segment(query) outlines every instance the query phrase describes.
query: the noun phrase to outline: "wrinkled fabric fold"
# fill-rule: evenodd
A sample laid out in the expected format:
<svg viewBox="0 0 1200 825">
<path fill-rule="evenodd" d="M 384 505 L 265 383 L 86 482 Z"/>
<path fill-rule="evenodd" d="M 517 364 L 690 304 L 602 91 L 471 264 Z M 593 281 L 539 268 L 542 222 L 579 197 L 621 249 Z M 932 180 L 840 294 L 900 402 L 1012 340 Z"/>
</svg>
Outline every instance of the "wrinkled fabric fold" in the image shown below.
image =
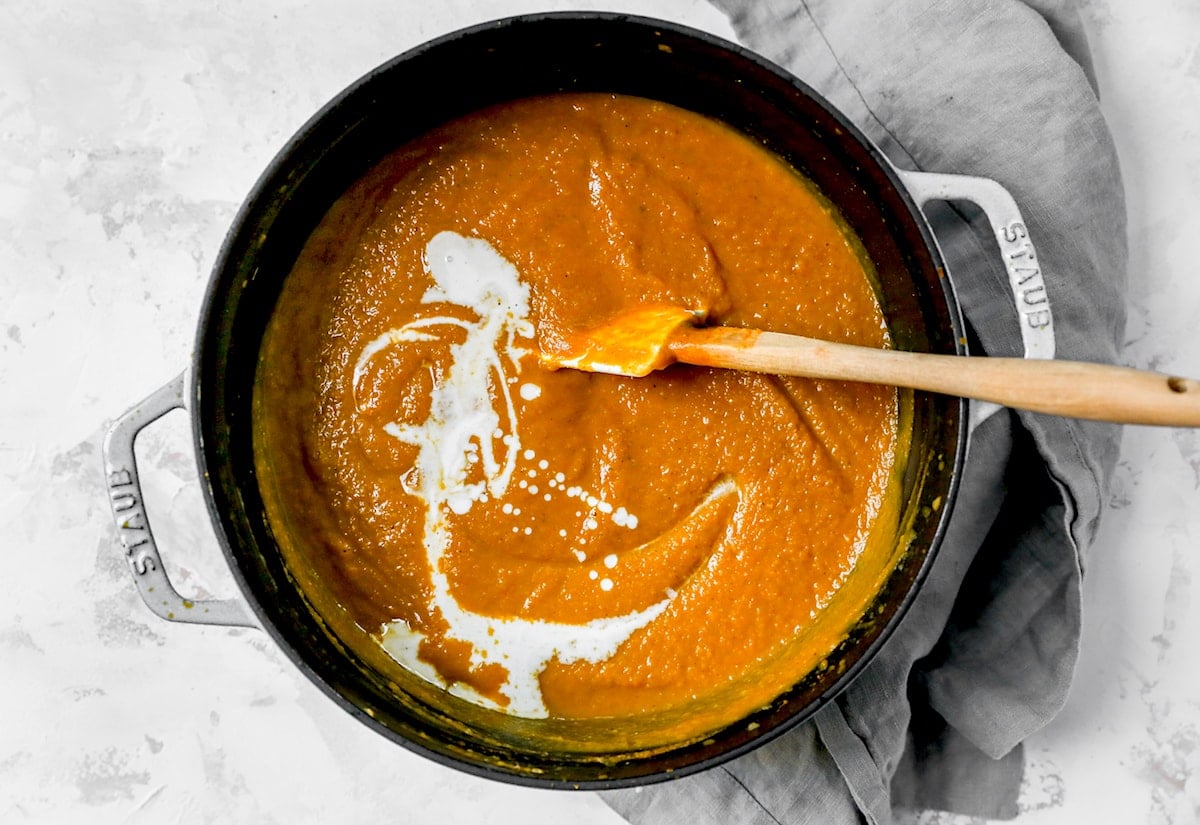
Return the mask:
<svg viewBox="0 0 1200 825">
<path fill-rule="evenodd" d="M 868 668 L 815 718 L 744 757 L 705 773 L 636 791 L 608 792 L 603 799 L 632 823 L 889 823 L 900 809 L 931 808 L 993 818 L 1016 816 L 1022 763 L 1020 742 L 1052 719 L 1064 703 L 1078 652 L 1081 617 L 1080 588 L 1086 550 L 1095 535 L 1119 445 L 1119 429 L 1109 425 L 1001 410 L 974 430 L 957 500 L 943 545 L 911 610 Z M 1099 107 L 1083 29 L 1069 5 L 1053 0 L 868 0 L 851 4 L 827 0 L 714 0 L 729 16 L 741 42 L 792 72 L 838 107 L 901 168 L 984 176 L 999 181 L 1016 198 L 1037 249 L 1052 309 L 1058 358 L 1116 362 L 1123 334 L 1126 249 L 1124 200 L 1116 154 Z M 973 337 L 974 349 L 989 355 L 1022 355 L 1019 321 L 992 229 L 979 210 L 967 204 L 934 204 L 927 210 Z"/>
</svg>

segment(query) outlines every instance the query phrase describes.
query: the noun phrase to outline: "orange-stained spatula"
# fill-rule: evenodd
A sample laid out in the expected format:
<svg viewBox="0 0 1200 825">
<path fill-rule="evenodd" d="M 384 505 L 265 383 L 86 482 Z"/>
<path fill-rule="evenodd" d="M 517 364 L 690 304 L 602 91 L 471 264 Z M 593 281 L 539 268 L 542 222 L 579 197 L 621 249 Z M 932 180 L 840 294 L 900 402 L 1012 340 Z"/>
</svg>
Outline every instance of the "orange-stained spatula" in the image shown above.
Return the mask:
<svg viewBox="0 0 1200 825">
<path fill-rule="evenodd" d="M 611 322 L 573 338 L 562 352 L 541 352 L 542 366 L 641 377 L 676 362 L 774 374 L 865 382 L 918 389 L 994 402 L 1005 406 L 1062 416 L 1126 423 L 1168 426 L 1200 427 L 1200 381 L 1123 367 L 1071 361 L 941 355 L 877 349 L 751 329 L 694 325 L 703 315 L 673 306 L 653 306 L 620 316 Z"/>
</svg>

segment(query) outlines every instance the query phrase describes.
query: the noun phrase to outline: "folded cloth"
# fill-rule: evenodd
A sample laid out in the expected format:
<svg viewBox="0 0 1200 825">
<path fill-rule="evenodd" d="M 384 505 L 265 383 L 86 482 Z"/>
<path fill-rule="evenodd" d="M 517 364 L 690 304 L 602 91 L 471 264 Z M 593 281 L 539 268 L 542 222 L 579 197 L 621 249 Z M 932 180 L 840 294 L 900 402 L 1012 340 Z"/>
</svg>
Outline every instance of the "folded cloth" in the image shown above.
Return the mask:
<svg viewBox="0 0 1200 825">
<path fill-rule="evenodd" d="M 868 668 L 812 720 L 739 759 L 698 774 L 647 788 L 605 792 L 604 801 L 634 824 L 891 822 L 896 811 L 929 808 L 992 818 L 1014 818 L 1023 765 L 1020 742 L 1050 720 L 1063 704 L 1078 653 L 1083 553 L 1094 537 L 1120 441 L 1118 427 L 1005 410 L 975 422 L 959 495 L 943 546 L 908 614 Z M 1072 9 L 1057 0 L 713 0 L 730 18 L 743 43 L 794 72 L 844 111 L 899 167 L 989 177 L 1003 184 L 1016 198 L 1037 248 L 1052 307 L 1058 358 L 1114 362 L 1123 336 L 1126 250 L 1124 202 L 1115 150 L 1098 106 L 1083 29 Z M 928 210 L 978 350 L 991 355 L 1022 355 L 1017 315 L 992 230 L 973 206 L 936 204 Z"/>
</svg>

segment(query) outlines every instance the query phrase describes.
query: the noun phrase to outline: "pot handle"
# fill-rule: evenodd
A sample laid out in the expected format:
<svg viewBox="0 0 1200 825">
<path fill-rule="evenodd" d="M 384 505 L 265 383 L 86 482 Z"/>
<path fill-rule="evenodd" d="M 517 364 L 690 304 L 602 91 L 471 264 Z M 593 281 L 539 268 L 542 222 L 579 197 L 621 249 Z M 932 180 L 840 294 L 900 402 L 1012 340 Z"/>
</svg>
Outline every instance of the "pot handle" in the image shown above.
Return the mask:
<svg viewBox="0 0 1200 825">
<path fill-rule="evenodd" d="M 933 200 L 953 201 L 962 200 L 973 202 L 983 210 L 992 226 L 1009 280 L 1015 306 L 1020 318 L 1020 329 L 1025 358 L 1051 359 L 1055 357 L 1055 340 L 1052 314 L 1045 284 L 1036 251 L 1015 201 L 1007 190 L 994 180 L 971 176 L 903 170 L 897 170 L 908 191 L 921 206 Z"/>
<path fill-rule="evenodd" d="M 151 610 L 163 619 L 185 623 L 228 626 L 259 627 L 245 604 L 238 600 L 192 600 L 182 597 L 169 581 L 150 527 L 144 505 L 134 449 L 135 439 L 141 430 L 170 411 L 185 407 L 186 372 L 181 374 L 126 412 L 111 425 L 105 437 L 103 451 L 106 479 L 111 509 L 123 549 L 142 599 Z"/>
</svg>

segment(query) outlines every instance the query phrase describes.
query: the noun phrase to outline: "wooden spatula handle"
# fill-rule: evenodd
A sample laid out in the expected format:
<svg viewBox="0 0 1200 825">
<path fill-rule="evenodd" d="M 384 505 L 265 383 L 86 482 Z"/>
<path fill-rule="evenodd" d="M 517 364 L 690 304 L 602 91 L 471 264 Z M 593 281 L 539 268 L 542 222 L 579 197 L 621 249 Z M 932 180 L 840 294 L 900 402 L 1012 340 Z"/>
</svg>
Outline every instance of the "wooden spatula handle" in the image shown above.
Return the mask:
<svg viewBox="0 0 1200 825">
<path fill-rule="evenodd" d="M 683 328 L 674 334 L 668 346 L 678 362 L 777 374 L 888 384 L 995 402 L 1010 407 L 1070 417 L 1138 424 L 1173 426 L 1200 426 L 1200 381 L 1130 368 L 1082 362 L 940 355 L 884 350 L 828 342 L 797 336 L 732 328 Z"/>
</svg>

